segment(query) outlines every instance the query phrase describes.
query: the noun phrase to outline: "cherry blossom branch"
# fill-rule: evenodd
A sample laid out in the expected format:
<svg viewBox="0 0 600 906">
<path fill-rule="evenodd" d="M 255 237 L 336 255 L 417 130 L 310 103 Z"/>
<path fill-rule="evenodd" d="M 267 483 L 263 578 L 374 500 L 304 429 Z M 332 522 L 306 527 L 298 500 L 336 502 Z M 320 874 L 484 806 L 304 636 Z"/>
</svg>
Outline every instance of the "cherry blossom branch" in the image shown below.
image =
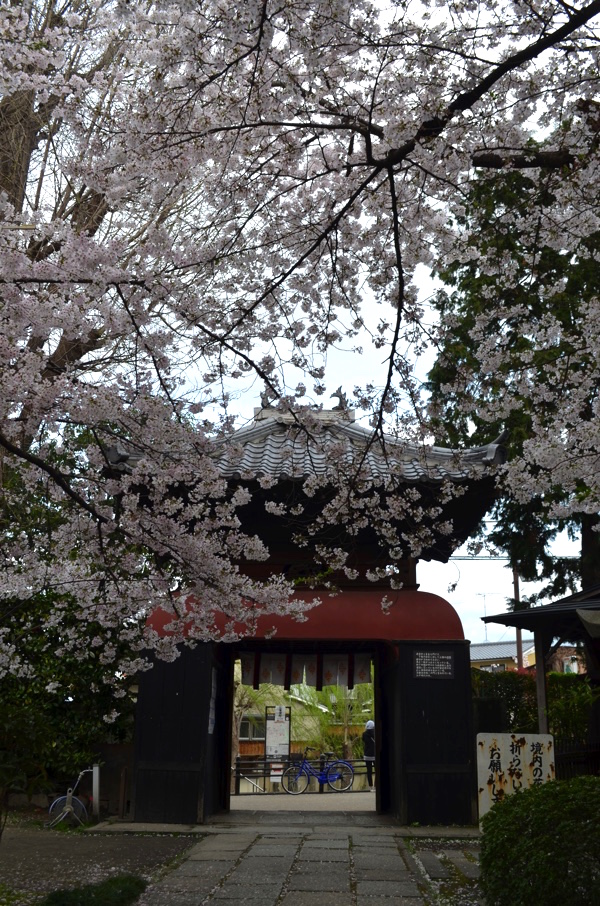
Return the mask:
<svg viewBox="0 0 600 906">
<path fill-rule="evenodd" d="M 80 507 L 88 513 L 97 523 L 106 524 L 110 521 L 82 496 L 73 489 L 67 475 L 63 473 L 46 460 L 25 449 L 14 444 L 0 432 L 0 446 L 17 458 L 36 466 L 39 470 L 49 476 L 58 487 Z"/>
<path fill-rule="evenodd" d="M 389 152 L 383 160 L 376 162 L 380 167 L 400 164 L 416 147 L 419 142 L 428 141 L 439 136 L 448 124 L 456 115 L 471 108 L 488 93 L 491 88 L 506 75 L 538 57 L 545 51 L 555 46 L 575 32 L 600 13 L 600 0 L 594 0 L 590 4 L 570 16 L 568 21 L 554 31 L 543 36 L 525 48 L 512 54 L 507 59 L 497 66 L 473 88 L 460 94 L 446 109 L 441 115 L 430 118 L 421 124 L 413 138 L 400 147 Z"/>
</svg>

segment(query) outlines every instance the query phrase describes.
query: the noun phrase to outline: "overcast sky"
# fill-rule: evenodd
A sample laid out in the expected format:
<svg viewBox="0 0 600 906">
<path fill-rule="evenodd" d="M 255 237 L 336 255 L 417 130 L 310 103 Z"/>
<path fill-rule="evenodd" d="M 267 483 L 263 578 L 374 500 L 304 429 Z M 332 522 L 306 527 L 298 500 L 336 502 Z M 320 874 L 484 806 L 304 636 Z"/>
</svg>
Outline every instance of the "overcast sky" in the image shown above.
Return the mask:
<svg viewBox="0 0 600 906">
<path fill-rule="evenodd" d="M 437 594 L 451 603 L 461 619 L 466 637 L 473 643 L 513 640 L 515 631 L 498 623 L 487 624 L 487 640 L 486 635 L 486 624 L 482 622 L 483 617 L 508 611 L 507 600 L 513 597 L 513 581 L 512 572 L 506 560 L 470 560 L 453 559 L 447 564 L 419 561 L 417 568 L 417 579 L 421 590 Z M 577 545 L 562 535 L 555 543 L 554 550 L 563 555 L 578 555 Z M 520 593 L 522 598 L 540 589 L 542 583 L 528 583 L 520 582 Z M 467 556 L 467 550 L 463 547 L 456 552 L 456 557 Z M 455 590 L 449 591 L 449 586 L 457 582 Z"/>
</svg>

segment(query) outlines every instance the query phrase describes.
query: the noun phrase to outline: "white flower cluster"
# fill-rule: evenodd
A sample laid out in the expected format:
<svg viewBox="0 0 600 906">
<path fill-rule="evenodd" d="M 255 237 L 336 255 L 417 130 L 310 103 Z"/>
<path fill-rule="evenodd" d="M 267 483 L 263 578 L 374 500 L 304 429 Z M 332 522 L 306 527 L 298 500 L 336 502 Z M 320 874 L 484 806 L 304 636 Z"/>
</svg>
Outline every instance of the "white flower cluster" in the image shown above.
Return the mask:
<svg viewBox="0 0 600 906">
<path fill-rule="evenodd" d="M 195 640 L 215 638 L 214 611 L 246 621 L 249 601 L 261 612 L 286 613 L 292 585 L 245 567 L 265 562 L 269 553 L 255 526 L 245 525 L 249 491 L 232 492 L 218 470 L 214 449 L 231 435 L 230 402 L 251 377 L 264 382 L 276 412 L 294 416 L 297 432 L 319 433 L 315 407 L 325 391 L 328 361 L 336 349 L 363 349 L 372 342 L 380 370 L 360 386 L 361 351 L 350 366 L 356 407 L 369 414 L 376 438 L 386 429 L 423 443 L 432 436 L 422 394 L 420 360 L 434 339 L 428 311 L 418 297 L 418 269 L 470 250 L 462 224 L 479 157 L 530 168 L 557 158 L 564 163 L 539 230 L 547 246 L 560 250 L 575 236 L 579 255 L 598 228 L 598 4 L 532 0 L 527 4 L 453 0 L 432 6 L 364 0 L 305 0 L 152 4 L 82 0 L 64 14 L 54 2 L 0 5 L 0 285 L 0 366 L 1 598 L 15 608 L 39 608 L 40 629 L 61 627 L 59 649 L 107 668 L 138 669 L 145 646 L 170 659 L 184 635 Z M 480 382 L 503 368 L 517 329 L 548 352 L 545 381 L 527 354 L 512 372 L 507 394 L 479 407 L 480 419 L 509 415 L 524 395 L 532 399 L 533 432 L 521 460 L 506 470 L 506 480 L 523 495 L 558 482 L 565 486 L 556 513 L 577 505 L 596 512 L 600 505 L 597 369 L 600 347 L 600 307 L 597 296 L 581 307 L 568 354 L 551 292 L 546 314 L 528 325 L 526 309 L 511 310 L 509 289 L 522 273 L 508 254 L 482 256 L 477 266 L 492 279 L 482 314 L 472 328 L 480 349 Z M 350 538 L 370 529 L 395 557 L 418 555 L 431 541 L 444 499 L 428 503 L 390 471 L 375 493 L 365 478 L 362 452 L 348 459 L 335 441 L 323 452 L 328 474 L 307 476 L 293 512 L 324 500 L 313 530 L 344 526 Z M 27 671 L 26 654 L 12 644 L 10 615 L 0 633 L 0 670 Z M 322 558 L 333 569 L 356 573 L 335 537 Z M 161 636 L 145 623 L 158 605 L 170 612 L 172 636 Z M 260 474 L 258 493 L 267 496 L 278 478 Z M 266 514 L 281 516 L 286 503 L 272 498 Z M 180 611 L 182 589 L 200 603 Z M 452 481 L 439 492 L 445 498 L 457 491 Z M 387 567 L 370 572 L 379 581 Z"/>
</svg>

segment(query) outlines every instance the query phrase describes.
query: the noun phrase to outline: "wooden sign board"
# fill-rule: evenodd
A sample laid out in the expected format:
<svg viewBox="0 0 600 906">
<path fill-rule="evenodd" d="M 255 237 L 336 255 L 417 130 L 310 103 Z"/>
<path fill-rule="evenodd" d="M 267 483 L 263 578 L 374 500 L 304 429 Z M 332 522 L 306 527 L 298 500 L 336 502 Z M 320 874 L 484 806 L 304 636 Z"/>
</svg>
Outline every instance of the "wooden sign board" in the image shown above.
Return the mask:
<svg viewBox="0 0 600 906">
<path fill-rule="evenodd" d="M 517 791 L 555 779 L 554 752 L 554 743 L 552 735 L 542 734 L 497 734 L 483 733 L 477 735 L 477 768 L 479 815 L 480 819 L 494 804 Z"/>
</svg>

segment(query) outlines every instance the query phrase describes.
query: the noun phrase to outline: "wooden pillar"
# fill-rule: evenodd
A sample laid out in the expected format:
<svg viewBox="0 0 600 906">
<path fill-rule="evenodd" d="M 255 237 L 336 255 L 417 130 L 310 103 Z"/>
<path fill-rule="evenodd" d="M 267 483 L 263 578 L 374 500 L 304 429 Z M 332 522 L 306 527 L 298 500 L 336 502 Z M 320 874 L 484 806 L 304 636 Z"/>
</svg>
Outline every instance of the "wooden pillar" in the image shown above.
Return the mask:
<svg viewBox="0 0 600 906">
<path fill-rule="evenodd" d="M 523 656 L 522 634 L 522 630 L 517 627 L 516 632 L 517 664 L 518 669 L 522 669 L 524 665 Z M 518 569 L 517 566 L 513 566 L 513 578 L 514 598 L 517 609 L 520 602 L 520 590 Z"/>
<path fill-rule="evenodd" d="M 472 717 L 471 675 L 468 643 L 463 641 L 401 641 L 389 643 L 381 691 L 383 727 L 380 720 L 380 740 L 383 736 L 383 747 L 379 754 L 380 776 L 376 786 L 381 787 L 380 810 L 394 815 L 401 824 L 442 825 L 469 825 L 477 821 L 476 779 Z"/>
<path fill-rule="evenodd" d="M 548 734 L 547 697 L 546 672 L 546 654 L 549 647 L 546 634 L 539 630 L 534 632 L 534 638 L 536 665 L 536 684 L 538 715 L 538 725 L 539 733 L 544 734 Z"/>
</svg>

